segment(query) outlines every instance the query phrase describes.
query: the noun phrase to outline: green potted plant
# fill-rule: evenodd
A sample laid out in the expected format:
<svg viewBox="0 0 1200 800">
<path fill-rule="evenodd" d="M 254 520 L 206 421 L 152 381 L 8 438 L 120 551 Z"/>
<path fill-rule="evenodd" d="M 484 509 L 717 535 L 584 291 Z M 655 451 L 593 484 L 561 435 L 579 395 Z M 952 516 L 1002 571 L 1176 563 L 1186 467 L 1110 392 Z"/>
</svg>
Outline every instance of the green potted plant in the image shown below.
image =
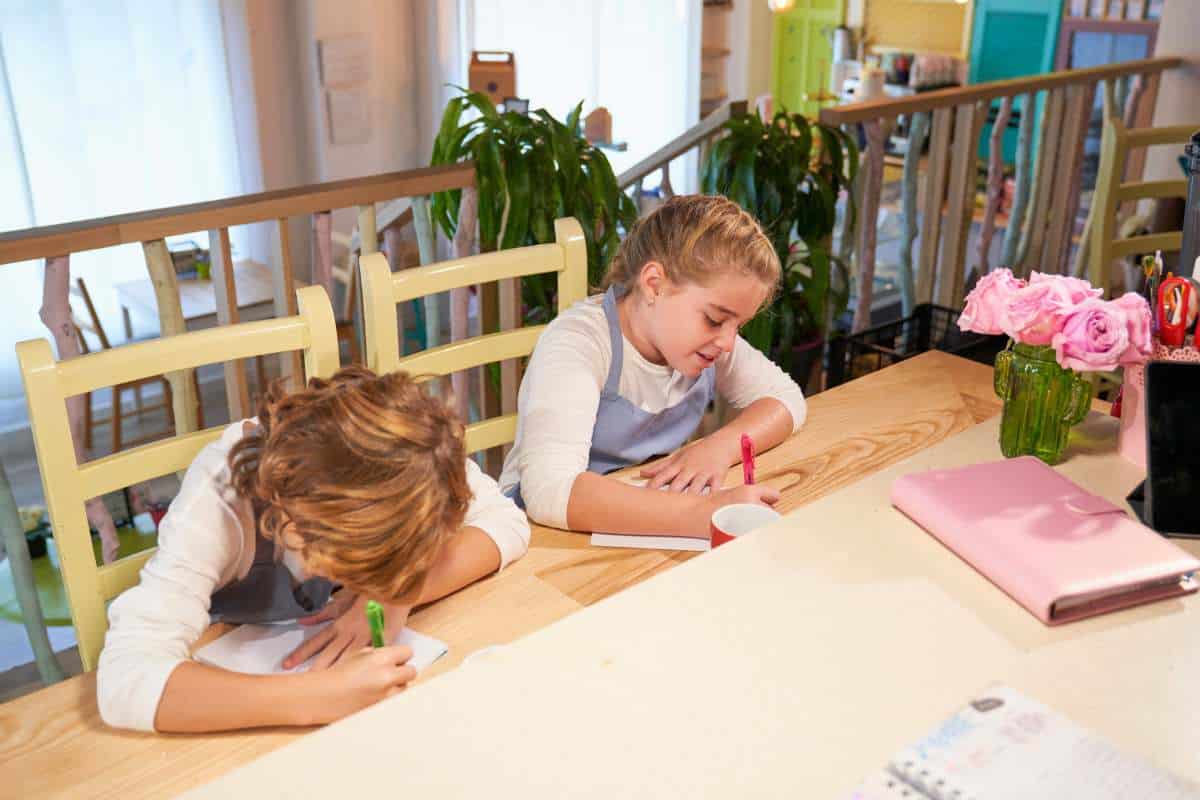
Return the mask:
<svg viewBox="0 0 1200 800">
<path fill-rule="evenodd" d="M 579 124 L 582 102 L 561 123 L 542 108 L 527 115 L 512 111 L 498 112 L 489 99 L 480 93 L 465 91 L 448 102 L 433 148 L 431 163 L 437 165 L 473 160 L 476 165 L 480 251 L 486 252 L 554 241 L 553 220 L 570 215 L 578 219 L 587 238 L 589 283 L 598 286 L 606 266 L 619 247 L 621 232 L 628 229 L 637 218 L 636 203 L 619 189 L 612 168 L 604 154 L 581 135 Z M 544 322 L 554 314 L 554 276 L 531 276 L 521 281 L 526 322 Z M 461 190 L 435 194 L 430 207 L 434 222 L 451 238 L 456 230 Z"/>
<path fill-rule="evenodd" d="M 832 252 L 832 235 L 837 219 L 836 206 L 839 193 L 853 183 L 858 167 L 858 148 L 851 135 L 782 109 L 767 123 L 751 112 L 733 117 L 724 125 L 726 135 L 715 141 L 703 163 L 701 184 L 703 192 L 725 194 L 755 216 L 771 239 L 783 267 L 783 278 L 776 300 L 745 327 L 743 335 L 795 377 L 802 385 L 806 385 L 813 365 L 820 357 L 830 322 L 845 310 L 849 297 L 849 272 L 847 264 Z M 853 230 L 853 200 L 847 204 L 847 230 Z"/>
</svg>

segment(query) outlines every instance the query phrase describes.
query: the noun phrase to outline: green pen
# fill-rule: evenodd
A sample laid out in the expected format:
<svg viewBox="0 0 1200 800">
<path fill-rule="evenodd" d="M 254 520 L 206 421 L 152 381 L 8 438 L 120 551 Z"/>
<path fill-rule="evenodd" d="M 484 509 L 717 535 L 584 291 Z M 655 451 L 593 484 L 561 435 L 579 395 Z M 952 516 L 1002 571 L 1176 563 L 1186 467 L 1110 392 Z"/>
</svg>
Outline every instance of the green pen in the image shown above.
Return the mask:
<svg viewBox="0 0 1200 800">
<path fill-rule="evenodd" d="M 379 648 L 385 646 L 384 635 L 384 616 L 383 609 L 380 604 L 373 600 L 366 603 L 366 612 L 371 634 L 372 647 Z"/>
</svg>

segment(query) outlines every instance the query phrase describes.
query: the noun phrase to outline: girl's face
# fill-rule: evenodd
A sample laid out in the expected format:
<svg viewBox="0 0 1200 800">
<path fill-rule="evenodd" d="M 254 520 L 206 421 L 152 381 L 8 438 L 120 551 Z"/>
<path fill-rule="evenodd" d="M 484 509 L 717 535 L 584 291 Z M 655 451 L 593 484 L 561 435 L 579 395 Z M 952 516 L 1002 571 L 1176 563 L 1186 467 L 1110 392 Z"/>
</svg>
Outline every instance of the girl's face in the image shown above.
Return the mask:
<svg viewBox="0 0 1200 800">
<path fill-rule="evenodd" d="M 766 298 L 769 288 L 754 277 L 733 273 L 720 276 L 707 286 L 687 282 L 676 284 L 664 276 L 648 275 L 644 272 L 640 298 L 645 307 L 645 340 L 659 357 L 650 360 L 666 364 L 687 377 L 696 378 L 721 355 L 732 351 L 740 328 L 754 316 Z"/>
</svg>

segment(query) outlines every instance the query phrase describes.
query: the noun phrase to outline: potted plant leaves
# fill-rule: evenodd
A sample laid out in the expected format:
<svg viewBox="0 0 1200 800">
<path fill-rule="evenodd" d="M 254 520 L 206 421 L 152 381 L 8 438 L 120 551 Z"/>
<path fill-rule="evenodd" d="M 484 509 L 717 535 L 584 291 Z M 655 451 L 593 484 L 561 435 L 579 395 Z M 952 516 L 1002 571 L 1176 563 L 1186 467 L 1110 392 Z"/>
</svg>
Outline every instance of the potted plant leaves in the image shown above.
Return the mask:
<svg viewBox="0 0 1200 800">
<path fill-rule="evenodd" d="M 753 113 L 737 115 L 724 124 L 726 134 L 712 144 L 702 168 L 702 190 L 726 195 L 755 216 L 770 238 L 783 266 L 783 279 L 775 301 L 742 330 L 746 340 L 773 358 L 803 386 L 807 386 L 813 365 L 819 360 L 832 320 L 845 310 L 849 297 L 849 268 L 832 250 L 832 236 L 837 220 L 837 201 L 841 190 L 850 188 L 858 169 L 858 147 L 847 133 L 782 109 L 767 123 Z M 846 230 L 853 230 L 854 209 L 852 199 L 846 205 Z"/>
<path fill-rule="evenodd" d="M 479 246 L 482 253 L 554 241 L 554 219 L 571 216 L 579 220 L 587 239 L 589 284 L 599 285 L 604 269 L 619 247 L 621 232 L 628 229 L 638 217 L 635 202 L 619 189 L 611 166 L 604 154 L 584 138 L 580 129 L 581 102 L 560 122 L 542 108 L 526 115 L 510 109 L 500 113 L 485 95 L 464 90 L 447 104 L 433 148 L 431 164 L 438 165 L 474 160 L 478 195 Z M 530 276 L 522 280 L 522 297 L 527 323 L 545 322 L 554 315 L 554 276 Z M 435 194 L 430 205 L 434 222 L 451 238 L 456 230 L 461 190 Z"/>
</svg>

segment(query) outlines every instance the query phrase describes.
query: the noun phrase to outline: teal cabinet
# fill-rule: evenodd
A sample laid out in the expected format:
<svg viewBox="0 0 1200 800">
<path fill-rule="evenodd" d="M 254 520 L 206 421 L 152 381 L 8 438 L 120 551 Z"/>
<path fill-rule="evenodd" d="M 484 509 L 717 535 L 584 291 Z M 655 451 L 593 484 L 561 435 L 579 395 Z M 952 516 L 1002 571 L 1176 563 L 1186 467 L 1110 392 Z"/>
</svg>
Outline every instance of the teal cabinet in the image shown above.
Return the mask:
<svg viewBox="0 0 1200 800">
<path fill-rule="evenodd" d="M 1052 72 L 1063 9 L 1063 0 L 975 0 L 970 55 L 969 82 L 973 84 L 1047 73 Z M 1011 164 L 1015 156 L 1017 137 L 1015 116 L 1004 136 L 1004 159 Z M 980 157 L 987 158 L 989 150 L 990 125 L 985 125 L 981 138 Z M 1020 113 L 1025 113 L 1022 101 L 1018 100 L 1016 106 Z M 998 108 L 999 100 L 992 107 Z"/>
</svg>

